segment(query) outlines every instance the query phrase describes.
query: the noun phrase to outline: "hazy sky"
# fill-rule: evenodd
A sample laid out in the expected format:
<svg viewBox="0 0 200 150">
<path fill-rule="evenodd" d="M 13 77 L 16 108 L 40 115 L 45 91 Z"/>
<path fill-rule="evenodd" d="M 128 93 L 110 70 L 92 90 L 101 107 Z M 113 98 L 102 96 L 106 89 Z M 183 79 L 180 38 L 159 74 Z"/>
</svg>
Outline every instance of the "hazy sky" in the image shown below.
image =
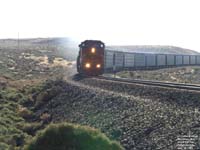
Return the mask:
<svg viewBox="0 0 200 150">
<path fill-rule="evenodd" d="M 138 45 L 142 44 L 167 45 L 181 46 L 182 47 L 189 48 L 200 51 L 200 0 L 0 0 L 0 38 L 17 38 L 18 32 L 21 38 L 32 37 L 72 37 L 79 40 L 92 39 L 99 39 L 103 41 L 107 44 L 121 44 Z"/>
</svg>

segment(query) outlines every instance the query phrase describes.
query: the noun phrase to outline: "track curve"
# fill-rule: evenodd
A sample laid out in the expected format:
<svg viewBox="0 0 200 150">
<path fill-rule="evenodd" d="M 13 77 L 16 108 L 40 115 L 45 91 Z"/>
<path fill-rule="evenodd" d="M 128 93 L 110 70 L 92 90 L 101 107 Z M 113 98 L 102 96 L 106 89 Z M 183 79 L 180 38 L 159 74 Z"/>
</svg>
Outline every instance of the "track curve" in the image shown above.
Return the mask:
<svg viewBox="0 0 200 150">
<path fill-rule="evenodd" d="M 159 81 L 143 80 L 134 79 L 120 78 L 107 77 L 103 76 L 97 76 L 99 77 L 94 77 L 98 79 L 99 79 L 119 82 L 131 84 L 140 84 L 144 85 L 157 86 L 161 87 L 174 88 L 178 89 L 191 90 L 200 91 L 200 85 L 196 84 L 190 84 L 180 83 L 164 82 Z"/>
</svg>

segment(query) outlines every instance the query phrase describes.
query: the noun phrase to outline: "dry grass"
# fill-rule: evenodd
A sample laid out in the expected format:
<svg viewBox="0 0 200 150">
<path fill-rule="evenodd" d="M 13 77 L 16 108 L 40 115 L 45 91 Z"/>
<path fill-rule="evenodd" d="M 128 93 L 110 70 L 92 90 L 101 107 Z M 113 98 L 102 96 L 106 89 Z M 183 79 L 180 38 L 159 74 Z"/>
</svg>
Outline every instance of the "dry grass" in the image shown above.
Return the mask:
<svg viewBox="0 0 200 150">
<path fill-rule="evenodd" d="M 153 80 L 166 81 L 171 82 L 188 83 L 200 84 L 200 75 L 199 77 L 200 71 L 200 67 L 198 66 L 190 66 L 186 67 L 182 67 L 172 68 L 163 69 L 148 71 L 125 71 L 117 73 L 117 76 L 127 78 L 140 79 Z"/>
</svg>

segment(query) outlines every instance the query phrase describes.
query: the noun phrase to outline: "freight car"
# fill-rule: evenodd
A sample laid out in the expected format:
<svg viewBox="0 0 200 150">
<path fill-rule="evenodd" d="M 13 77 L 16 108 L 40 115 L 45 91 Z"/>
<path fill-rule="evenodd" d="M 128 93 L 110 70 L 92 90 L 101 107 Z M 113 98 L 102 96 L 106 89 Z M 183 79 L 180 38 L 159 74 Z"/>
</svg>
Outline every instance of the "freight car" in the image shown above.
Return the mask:
<svg viewBox="0 0 200 150">
<path fill-rule="evenodd" d="M 111 72 L 125 70 L 137 70 L 142 69 L 140 70 L 151 69 L 155 69 L 171 67 L 183 66 L 194 65 L 200 65 L 200 55 L 187 55 L 165 54 L 145 53 L 139 53 L 121 52 L 117 51 L 109 50 L 106 49 L 104 55 L 104 61 L 105 65 L 104 72 Z"/>
</svg>

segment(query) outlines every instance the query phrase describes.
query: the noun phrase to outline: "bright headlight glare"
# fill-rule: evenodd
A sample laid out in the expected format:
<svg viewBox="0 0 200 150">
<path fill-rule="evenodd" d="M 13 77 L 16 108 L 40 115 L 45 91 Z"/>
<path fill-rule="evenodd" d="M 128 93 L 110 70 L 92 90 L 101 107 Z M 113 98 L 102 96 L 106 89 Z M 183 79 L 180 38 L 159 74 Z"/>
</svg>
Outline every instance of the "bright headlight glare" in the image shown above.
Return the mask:
<svg viewBox="0 0 200 150">
<path fill-rule="evenodd" d="M 86 63 L 85 66 L 86 68 L 90 68 L 91 66 L 91 64 L 90 63 Z"/>
<path fill-rule="evenodd" d="M 91 48 L 91 52 L 94 53 L 96 52 L 96 50 L 93 46 L 93 48 Z"/>
<path fill-rule="evenodd" d="M 99 64 L 97 64 L 96 67 L 99 68 L 102 66 Z"/>
</svg>

